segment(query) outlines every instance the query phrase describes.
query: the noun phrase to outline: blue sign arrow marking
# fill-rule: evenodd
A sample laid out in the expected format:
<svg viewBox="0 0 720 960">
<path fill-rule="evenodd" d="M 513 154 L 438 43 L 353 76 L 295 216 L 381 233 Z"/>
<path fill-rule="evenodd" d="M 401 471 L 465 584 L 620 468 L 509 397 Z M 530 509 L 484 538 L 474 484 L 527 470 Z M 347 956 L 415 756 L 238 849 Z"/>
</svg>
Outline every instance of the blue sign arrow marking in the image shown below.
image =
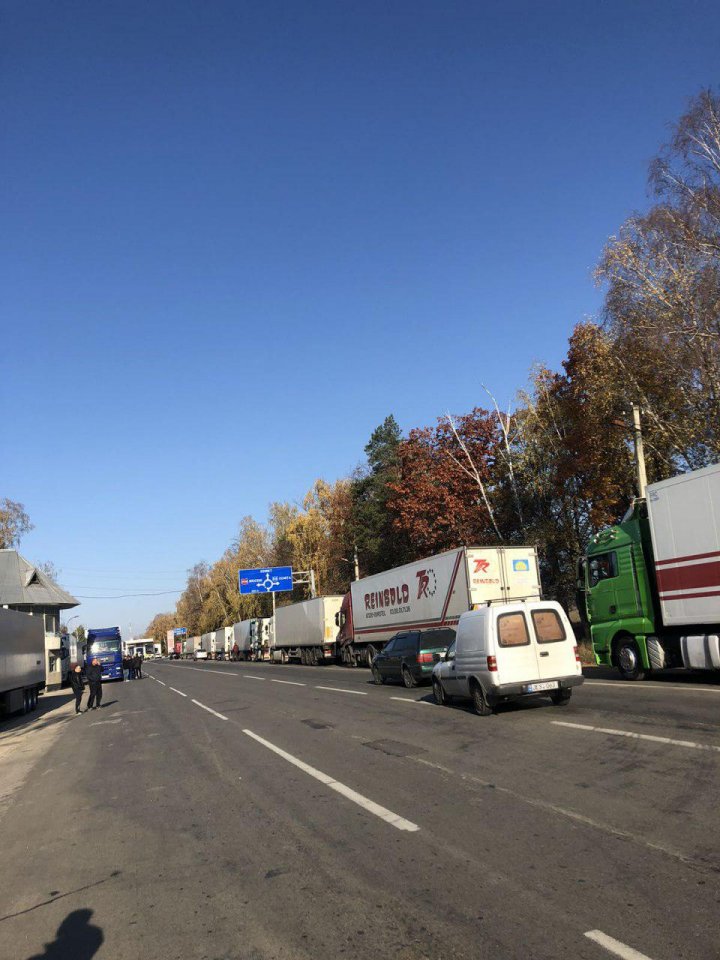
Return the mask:
<svg viewBox="0 0 720 960">
<path fill-rule="evenodd" d="M 293 587 L 291 567 L 272 567 L 240 570 L 238 575 L 240 594 L 246 594 L 269 593 L 287 591 L 291 591 Z"/>
</svg>

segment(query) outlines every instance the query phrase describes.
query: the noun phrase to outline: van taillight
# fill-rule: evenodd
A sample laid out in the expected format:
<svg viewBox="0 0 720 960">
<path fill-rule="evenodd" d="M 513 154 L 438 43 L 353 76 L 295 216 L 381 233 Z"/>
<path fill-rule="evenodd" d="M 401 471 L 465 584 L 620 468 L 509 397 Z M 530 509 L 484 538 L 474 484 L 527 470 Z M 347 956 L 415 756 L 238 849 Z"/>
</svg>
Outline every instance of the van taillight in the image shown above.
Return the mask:
<svg viewBox="0 0 720 960">
<path fill-rule="evenodd" d="M 576 662 L 581 663 L 581 659 L 579 654 L 579 650 L 577 645 L 574 646 L 574 650 L 575 658 Z"/>
<path fill-rule="evenodd" d="M 497 672 L 497 661 L 495 656 L 487 656 L 487 665 L 488 671 L 493 672 Z"/>
</svg>

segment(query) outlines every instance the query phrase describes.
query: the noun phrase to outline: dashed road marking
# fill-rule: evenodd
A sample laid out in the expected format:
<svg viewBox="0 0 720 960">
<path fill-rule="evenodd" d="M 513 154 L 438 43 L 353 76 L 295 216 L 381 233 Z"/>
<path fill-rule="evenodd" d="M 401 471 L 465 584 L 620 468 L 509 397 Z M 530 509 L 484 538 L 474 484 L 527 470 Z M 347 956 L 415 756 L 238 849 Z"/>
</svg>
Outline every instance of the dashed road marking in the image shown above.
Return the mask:
<svg viewBox="0 0 720 960">
<path fill-rule="evenodd" d="M 419 704 L 428 704 L 430 701 L 422 700 L 418 700 L 410 698 L 404 697 L 394 697 L 392 696 L 388 699 L 400 702 Z"/>
<path fill-rule="evenodd" d="M 169 689 L 184 697 L 187 697 L 187 694 L 175 688 L 171 687 L 169 687 Z"/>
<path fill-rule="evenodd" d="M 192 699 L 191 702 L 196 705 L 219 718 L 226 721 L 229 719 L 223 715 L 209 707 L 194 699 Z"/>
<path fill-rule="evenodd" d="M 550 721 L 554 725 L 608 735 L 640 740 L 712 752 L 720 752 L 720 746 L 653 735 L 615 729 L 575 723 L 564 721 Z"/>
<path fill-rule="evenodd" d="M 244 733 L 304 772 L 376 816 L 398 829 L 404 831 L 415 832 L 419 830 L 419 826 L 403 818 L 360 794 L 343 784 L 276 746 L 248 729 L 243 729 Z"/>
<path fill-rule="evenodd" d="M 283 684 L 301 686 L 306 686 L 306 684 L 301 682 L 291 681 L 276 679 L 271 679 L 270 682 L 273 682 Z"/>
<path fill-rule="evenodd" d="M 584 936 L 601 946 L 611 953 L 626 960 L 651 960 L 648 956 L 605 934 L 599 930 L 593 930 L 585 933 Z"/>
<path fill-rule="evenodd" d="M 239 676 L 249 679 L 264 681 L 268 678 L 247 674 L 240 674 Z"/>
<path fill-rule="evenodd" d="M 329 691 L 347 693 L 357 695 L 367 695 L 367 691 L 358 691 L 345 688 L 337 688 L 333 687 L 316 685 L 314 689 L 319 689 Z"/>
</svg>

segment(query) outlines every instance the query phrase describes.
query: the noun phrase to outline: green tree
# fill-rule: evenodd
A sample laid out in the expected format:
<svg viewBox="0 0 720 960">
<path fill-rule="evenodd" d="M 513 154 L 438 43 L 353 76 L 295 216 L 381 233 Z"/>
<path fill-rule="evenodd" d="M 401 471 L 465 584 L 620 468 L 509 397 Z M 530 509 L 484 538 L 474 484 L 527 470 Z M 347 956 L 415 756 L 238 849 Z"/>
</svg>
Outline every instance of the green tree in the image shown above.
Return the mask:
<svg viewBox="0 0 720 960">
<path fill-rule="evenodd" d="M 351 512 L 351 533 L 358 550 L 362 575 L 372 574 L 396 566 L 410 558 L 409 546 L 404 535 L 393 527 L 394 515 L 389 506 L 389 502 L 394 496 L 393 485 L 400 481 L 400 458 L 399 451 L 402 438 L 400 429 L 394 417 L 390 414 L 373 432 L 365 448 L 366 464 L 357 471 L 351 481 L 350 493 L 352 505 Z"/>
</svg>

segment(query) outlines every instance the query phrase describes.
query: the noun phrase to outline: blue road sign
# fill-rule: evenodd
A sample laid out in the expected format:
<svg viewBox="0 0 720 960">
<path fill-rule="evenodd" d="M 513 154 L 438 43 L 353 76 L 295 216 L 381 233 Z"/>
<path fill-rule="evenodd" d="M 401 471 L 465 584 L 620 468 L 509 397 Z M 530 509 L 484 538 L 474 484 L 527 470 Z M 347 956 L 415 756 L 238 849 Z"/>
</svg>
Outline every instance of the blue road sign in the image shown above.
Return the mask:
<svg viewBox="0 0 720 960">
<path fill-rule="evenodd" d="M 187 634 L 187 629 L 185 628 L 175 628 L 174 631 L 174 636 L 183 636 Z"/>
<path fill-rule="evenodd" d="M 239 570 L 239 586 L 241 594 L 271 593 L 285 591 L 291 591 L 293 587 L 291 567 L 272 567 L 268 568 Z"/>
</svg>

